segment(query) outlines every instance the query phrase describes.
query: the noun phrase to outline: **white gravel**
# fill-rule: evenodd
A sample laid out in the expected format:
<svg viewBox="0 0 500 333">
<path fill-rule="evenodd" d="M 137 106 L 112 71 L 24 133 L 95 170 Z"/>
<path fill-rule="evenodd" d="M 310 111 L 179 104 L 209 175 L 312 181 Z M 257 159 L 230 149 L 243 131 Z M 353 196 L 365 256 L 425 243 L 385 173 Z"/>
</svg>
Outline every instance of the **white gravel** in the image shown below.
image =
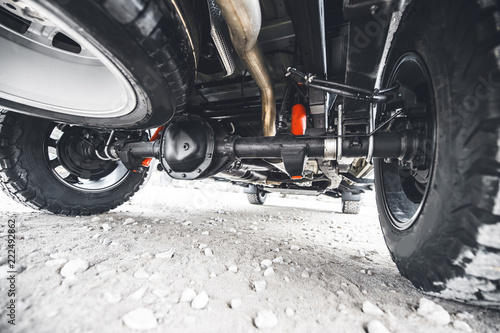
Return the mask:
<svg viewBox="0 0 500 333">
<path fill-rule="evenodd" d="M 272 311 L 268 310 L 261 310 L 263 311 L 259 311 L 254 321 L 256 327 L 260 329 L 269 329 L 274 328 L 277 324 L 278 326 L 278 320 L 276 316 Z"/>
<path fill-rule="evenodd" d="M 89 267 L 89 262 L 85 260 L 79 258 L 77 259 L 71 260 L 66 263 L 62 268 L 60 273 L 62 277 L 67 277 L 73 275 L 86 271 Z"/>
<path fill-rule="evenodd" d="M 233 298 L 235 299 L 231 299 L 230 304 L 230 306 L 232 309 L 236 309 L 240 307 L 242 303 L 242 299 L 240 298 Z"/>
<path fill-rule="evenodd" d="M 19 316 L 15 327 L 18 332 L 122 332 L 144 330 L 155 332 L 256 332 L 267 325 L 276 325 L 266 331 L 291 333 L 314 332 L 385 332 L 375 320 L 394 333 L 415 333 L 500 332 L 500 312 L 483 309 L 425 296 L 399 274 L 384 245 L 372 198 L 365 202 L 358 216 L 340 214 L 340 199 L 295 197 L 281 198 L 273 192 L 264 206 L 248 205 L 244 193 L 227 193 L 216 190 L 224 184 L 210 182 L 199 190 L 156 186 L 154 182 L 134 196 L 132 201 L 92 221 L 90 217 L 74 218 L 34 212 L 0 196 L 0 210 L 4 217 L 0 222 L 0 279 L 7 278 L 5 231 L 7 219 L 17 219 L 16 252 L 18 267 L 16 302 Z M 0 332 L 11 332 L 12 328 L 0 319 Z M 377 306 L 382 312 L 366 310 L 365 301 Z M 7 295 L 7 283 L 0 283 L 0 295 Z M 0 318 L 6 318 L 6 307 L 0 307 Z M 229 271 L 230 266 L 237 266 L 237 274 Z M 100 228 L 106 223 L 112 228 L 107 231 Z M 434 306 L 421 299 L 433 300 Z M 112 242 L 104 246 L 104 238 Z"/>
<path fill-rule="evenodd" d="M 267 268 L 271 266 L 272 265 L 272 261 L 268 259 L 264 259 L 266 260 L 262 260 L 260 264 L 262 268 Z"/>
<path fill-rule="evenodd" d="M 269 277 L 275 275 L 275 272 L 273 268 L 272 267 L 268 267 L 264 272 L 264 276 L 267 277 Z"/>
<path fill-rule="evenodd" d="M 449 313 L 440 305 L 437 304 L 432 301 L 425 298 L 421 298 L 419 304 L 418 313 L 419 315 L 436 324 L 442 326 L 449 324 L 451 320 Z"/>
<path fill-rule="evenodd" d="M 57 259 L 49 260 L 45 262 L 45 265 L 49 267 L 53 267 L 55 270 L 59 270 L 67 261 L 66 259 L 62 258 L 61 259 Z"/>
<path fill-rule="evenodd" d="M 119 294 L 110 292 L 105 292 L 103 296 L 106 301 L 111 304 L 116 304 L 122 300 L 122 298 Z"/>
<path fill-rule="evenodd" d="M 143 307 L 131 311 L 124 315 L 122 319 L 124 324 L 129 328 L 133 330 L 140 331 L 150 330 L 157 327 L 157 320 L 152 310 Z"/>
<path fill-rule="evenodd" d="M 284 263 L 283 258 L 284 257 L 277 257 L 271 261 L 273 262 L 271 263 L 278 264 L 282 264 Z"/>
<path fill-rule="evenodd" d="M 139 269 L 134 273 L 134 277 L 137 279 L 148 279 L 150 276 L 150 274 L 143 269 Z"/>
<path fill-rule="evenodd" d="M 368 333 L 390 333 L 390 332 L 384 325 L 384 324 L 377 320 L 373 320 L 368 323 L 367 328 Z"/>
<path fill-rule="evenodd" d="M 267 286 L 267 282 L 265 280 L 262 280 L 258 281 L 254 281 L 253 284 L 254 290 L 257 292 L 261 292 L 265 290 Z"/>
<path fill-rule="evenodd" d="M 363 304 L 362 308 L 363 312 L 367 314 L 376 316 L 380 316 L 384 315 L 384 313 L 380 308 L 369 301 L 365 301 Z"/>
<path fill-rule="evenodd" d="M 197 295 L 194 289 L 188 288 L 183 291 L 180 298 L 180 302 L 191 302 Z"/>
<path fill-rule="evenodd" d="M 473 331 L 471 327 L 465 322 L 461 320 L 457 320 L 453 321 L 453 326 L 457 331 L 470 333 L 471 332 Z"/>
<path fill-rule="evenodd" d="M 202 291 L 192 300 L 191 305 L 192 308 L 198 310 L 204 309 L 207 305 L 209 301 L 209 298 L 206 292 L 204 291 Z"/>
<path fill-rule="evenodd" d="M 129 296 L 130 299 L 138 301 L 143 297 L 148 288 L 146 287 L 142 287 L 138 289 Z"/>
<path fill-rule="evenodd" d="M 174 253 L 173 251 L 165 251 L 167 252 L 163 252 L 155 254 L 155 258 L 164 259 L 169 259 L 173 257 Z"/>
<path fill-rule="evenodd" d="M 126 218 L 123 223 L 123 225 L 129 225 L 135 223 L 135 220 L 132 218 Z"/>
</svg>

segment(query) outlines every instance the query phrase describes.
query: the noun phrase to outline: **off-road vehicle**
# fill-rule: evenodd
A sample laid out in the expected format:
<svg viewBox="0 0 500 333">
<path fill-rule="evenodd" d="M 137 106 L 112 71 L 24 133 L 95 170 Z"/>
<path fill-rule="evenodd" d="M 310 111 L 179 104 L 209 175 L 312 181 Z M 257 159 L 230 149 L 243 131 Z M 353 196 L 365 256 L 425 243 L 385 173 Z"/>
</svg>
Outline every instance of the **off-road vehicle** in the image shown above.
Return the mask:
<svg viewBox="0 0 500 333">
<path fill-rule="evenodd" d="M 244 185 L 253 203 L 261 203 L 267 192 L 312 193 L 344 198 L 345 212 L 355 212 L 359 195 L 373 185 L 365 176 L 372 170 L 381 226 L 391 254 L 401 273 L 420 289 L 432 294 L 486 306 L 500 305 L 500 5 L 498 0 L 45 0 L 1 0 L 0 5 L 0 171 L 3 191 L 26 205 L 58 214 L 85 215 L 102 213 L 125 202 L 139 189 L 153 166 L 175 179 L 193 180 L 213 177 Z"/>
</svg>

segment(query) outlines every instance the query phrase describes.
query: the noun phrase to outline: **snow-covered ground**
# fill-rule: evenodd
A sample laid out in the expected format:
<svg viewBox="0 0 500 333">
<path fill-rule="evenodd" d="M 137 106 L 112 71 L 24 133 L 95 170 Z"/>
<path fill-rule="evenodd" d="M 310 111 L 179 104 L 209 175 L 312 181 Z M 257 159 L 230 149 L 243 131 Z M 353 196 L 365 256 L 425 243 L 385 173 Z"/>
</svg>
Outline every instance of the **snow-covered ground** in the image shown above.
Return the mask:
<svg viewBox="0 0 500 333">
<path fill-rule="evenodd" d="M 378 226 L 377 215 L 372 194 L 366 195 L 360 215 L 341 215 L 340 201 L 327 198 L 293 197 L 285 198 L 272 193 L 264 206 L 251 206 L 241 191 L 229 191 L 225 184 L 205 182 L 194 188 L 179 183 L 162 186 L 163 179 L 155 179 L 128 203 L 109 213 L 94 217 L 64 217 L 35 212 L 18 205 L 1 195 L 0 200 L 0 332 L 127 332 L 150 329 L 154 332 L 250 332 L 262 330 L 279 332 L 500 332 L 500 312 L 469 306 L 423 295 L 399 274 L 388 253 Z M 16 326 L 9 325 L 7 314 L 7 219 L 15 219 L 17 224 Z"/>
</svg>

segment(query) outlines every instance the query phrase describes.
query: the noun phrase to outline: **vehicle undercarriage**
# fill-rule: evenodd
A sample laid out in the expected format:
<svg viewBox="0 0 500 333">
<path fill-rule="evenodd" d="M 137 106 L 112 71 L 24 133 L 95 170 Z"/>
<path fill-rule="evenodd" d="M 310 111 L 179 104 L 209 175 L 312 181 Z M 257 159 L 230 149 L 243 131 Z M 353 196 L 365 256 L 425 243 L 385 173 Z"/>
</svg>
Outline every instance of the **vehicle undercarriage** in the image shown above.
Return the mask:
<svg viewBox="0 0 500 333">
<path fill-rule="evenodd" d="M 268 192 L 322 195 L 342 198 L 344 213 L 357 213 L 362 192 L 375 189 L 382 228 L 391 254 L 401 272 L 420 289 L 441 296 L 488 306 L 500 305 L 500 258 L 498 210 L 498 147 L 500 104 L 500 11 L 498 1 L 356 0 L 345 1 L 173 0 L 127 1 L 7 1 L 0 6 L 0 106 L 4 109 L 0 121 L 2 187 L 11 197 L 35 208 L 66 215 L 97 214 L 122 204 L 140 188 L 152 166 L 176 180 L 215 179 L 243 186 L 251 204 L 263 204 Z"/>
</svg>

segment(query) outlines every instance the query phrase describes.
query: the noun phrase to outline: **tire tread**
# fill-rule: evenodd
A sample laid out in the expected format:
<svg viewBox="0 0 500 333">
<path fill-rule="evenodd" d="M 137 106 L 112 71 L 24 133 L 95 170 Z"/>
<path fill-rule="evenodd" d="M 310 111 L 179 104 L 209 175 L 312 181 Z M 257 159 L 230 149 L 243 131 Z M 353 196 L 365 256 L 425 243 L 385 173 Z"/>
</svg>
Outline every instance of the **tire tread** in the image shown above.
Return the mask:
<svg viewBox="0 0 500 333">
<path fill-rule="evenodd" d="M 43 210 L 56 214 L 69 215 L 73 216 L 99 214 L 115 208 L 129 200 L 139 189 L 144 183 L 146 177 L 142 177 L 141 180 L 132 187 L 129 192 L 121 194 L 119 198 L 104 204 L 96 204 L 89 208 L 83 207 L 77 204 L 69 206 L 64 204 L 55 195 L 48 195 L 41 186 L 34 183 L 29 171 L 23 167 L 23 163 L 19 157 L 24 153 L 19 146 L 18 140 L 21 136 L 14 133 L 23 133 L 23 121 L 30 117 L 10 112 L 0 111 L 0 137 L 5 136 L 8 132 L 11 138 L 9 147 L 0 150 L 0 189 L 9 197 L 15 201 L 32 209 Z M 58 181 L 54 179 L 51 181 Z"/>
</svg>

